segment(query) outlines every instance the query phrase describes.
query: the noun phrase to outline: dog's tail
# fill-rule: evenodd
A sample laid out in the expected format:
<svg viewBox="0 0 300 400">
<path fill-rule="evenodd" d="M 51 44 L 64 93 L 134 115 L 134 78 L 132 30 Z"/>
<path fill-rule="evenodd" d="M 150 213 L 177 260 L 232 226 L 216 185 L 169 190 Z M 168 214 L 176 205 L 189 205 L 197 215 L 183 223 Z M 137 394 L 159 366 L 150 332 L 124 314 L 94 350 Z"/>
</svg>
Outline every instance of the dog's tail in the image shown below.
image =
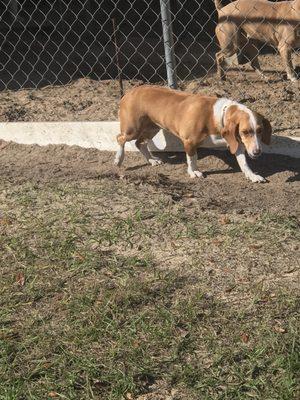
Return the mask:
<svg viewBox="0 0 300 400">
<path fill-rule="evenodd" d="M 219 0 L 215 0 L 214 3 L 215 1 L 215 6 L 218 12 L 220 10 L 223 8 L 222 2 Z"/>
</svg>

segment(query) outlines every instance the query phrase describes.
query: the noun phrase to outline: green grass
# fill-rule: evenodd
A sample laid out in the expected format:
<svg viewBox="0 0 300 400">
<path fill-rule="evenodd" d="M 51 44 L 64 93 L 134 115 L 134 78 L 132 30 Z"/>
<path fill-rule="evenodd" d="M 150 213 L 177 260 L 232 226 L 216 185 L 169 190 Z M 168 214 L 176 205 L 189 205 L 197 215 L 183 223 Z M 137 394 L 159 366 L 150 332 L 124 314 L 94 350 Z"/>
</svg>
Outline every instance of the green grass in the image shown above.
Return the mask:
<svg viewBox="0 0 300 400">
<path fill-rule="evenodd" d="M 17 187 L 6 184 L 1 197 L 0 236 L 1 265 L 0 270 L 0 400 L 48 399 L 118 399 L 135 398 L 153 392 L 151 399 L 166 398 L 172 394 L 174 399 L 238 399 L 289 400 L 298 397 L 299 379 L 299 283 L 297 273 L 297 248 L 299 240 L 299 222 L 295 216 L 262 213 L 256 216 L 231 214 L 225 216 L 217 211 L 203 211 L 195 204 L 187 207 L 179 202 L 171 202 L 168 195 L 146 193 L 150 189 L 104 179 L 73 185 L 35 186 L 28 184 Z"/>
</svg>

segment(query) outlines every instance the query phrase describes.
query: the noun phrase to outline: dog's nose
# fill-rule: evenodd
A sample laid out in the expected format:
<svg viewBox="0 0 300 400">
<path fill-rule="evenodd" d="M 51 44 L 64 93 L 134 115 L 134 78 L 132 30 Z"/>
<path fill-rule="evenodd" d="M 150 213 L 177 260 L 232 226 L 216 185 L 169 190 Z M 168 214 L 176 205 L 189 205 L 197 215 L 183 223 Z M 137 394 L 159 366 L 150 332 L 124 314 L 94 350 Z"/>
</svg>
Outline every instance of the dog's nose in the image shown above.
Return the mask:
<svg viewBox="0 0 300 400">
<path fill-rule="evenodd" d="M 257 157 L 261 154 L 261 150 L 259 149 L 257 149 L 253 151 L 253 155 L 256 157 Z"/>
</svg>

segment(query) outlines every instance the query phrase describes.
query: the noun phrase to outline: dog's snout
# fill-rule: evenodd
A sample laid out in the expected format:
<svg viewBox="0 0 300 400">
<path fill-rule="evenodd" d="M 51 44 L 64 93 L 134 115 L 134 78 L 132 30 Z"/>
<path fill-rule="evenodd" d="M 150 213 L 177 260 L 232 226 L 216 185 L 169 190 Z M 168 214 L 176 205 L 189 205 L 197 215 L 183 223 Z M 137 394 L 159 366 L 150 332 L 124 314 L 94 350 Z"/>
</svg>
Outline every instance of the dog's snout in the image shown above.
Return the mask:
<svg viewBox="0 0 300 400">
<path fill-rule="evenodd" d="M 259 149 L 255 149 L 250 153 L 252 154 L 249 154 L 251 158 L 258 158 L 261 154 L 262 150 L 261 152 L 261 149 L 257 148 Z"/>
</svg>

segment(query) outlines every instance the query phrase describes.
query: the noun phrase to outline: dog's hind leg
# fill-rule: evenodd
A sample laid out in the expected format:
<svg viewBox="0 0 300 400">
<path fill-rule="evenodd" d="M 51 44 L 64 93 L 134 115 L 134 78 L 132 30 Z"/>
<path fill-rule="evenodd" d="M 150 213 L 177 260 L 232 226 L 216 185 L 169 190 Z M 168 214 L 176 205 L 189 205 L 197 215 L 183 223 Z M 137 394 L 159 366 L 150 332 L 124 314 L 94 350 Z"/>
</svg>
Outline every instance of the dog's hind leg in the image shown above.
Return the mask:
<svg viewBox="0 0 300 400">
<path fill-rule="evenodd" d="M 220 79 L 222 80 L 226 80 L 225 70 L 226 64 L 226 59 L 224 55 L 222 50 L 216 53 L 217 70 L 217 73 Z"/>
<path fill-rule="evenodd" d="M 118 166 L 119 168 L 122 164 L 125 156 L 125 150 L 126 136 L 122 134 L 120 134 L 117 136 L 117 140 L 119 147 L 115 156 L 114 164 Z"/>
<path fill-rule="evenodd" d="M 258 49 L 252 41 L 247 38 L 246 37 L 247 42 L 243 49 L 245 53 L 246 58 L 249 60 L 251 66 L 258 75 L 265 79 L 267 79 L 267 77 L 263 72 L 260 65 L 259 60 L 259 51 Z"/>
<path fill-rule="evenodd" d="M 220 51 L 216 53 L 217 72 L 221 80 L 226 80 L 225 71 L 226 63 L 226 59 L 232 56 L 237 53 L 238 49 L 237 42 L 237 37 L 238 33 L 236 27 L 229 23 L 220 23 L 216 28 L 215 32 L 221 49 Z"/>
<path fill-rule="evenodd" d="M 260 64 L 258 59 L 258 55 L 255 55 L 250 62 L 251 67 L 253 68 L 258 75 L 265 79 L 267 79 L 267 77 L 263 72 L 261 69 Z"/>
</svg>

